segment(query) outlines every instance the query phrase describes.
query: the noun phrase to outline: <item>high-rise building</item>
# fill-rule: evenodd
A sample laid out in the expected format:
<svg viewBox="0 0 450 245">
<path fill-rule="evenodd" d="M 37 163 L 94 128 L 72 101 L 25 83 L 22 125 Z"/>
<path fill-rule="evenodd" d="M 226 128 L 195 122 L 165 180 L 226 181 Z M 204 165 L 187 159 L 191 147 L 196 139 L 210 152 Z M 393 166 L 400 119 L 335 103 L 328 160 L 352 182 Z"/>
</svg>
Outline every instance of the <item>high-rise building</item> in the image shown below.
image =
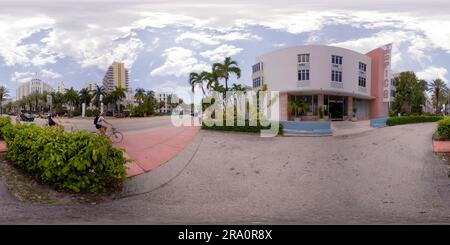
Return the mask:
<svg viewBox="0 0 450 245">
<path fill-rule="evenodd" d="M 89 90 L 88 91 L 92 92 L 96 90 L 97 88 L 97 82 L 93 81 L 91 82 L 89 82 L 85 84 L 85 88 Z"/>
<path fill-rule="evenodd" d="M 105 92 L 109 93 L 110 92 L 115 90 L 115 87 L 121 87 L 127 90 L 129 90 L 129 76 L 128 71 L 125 67 L 124 63 L 123 63 L 115 61 L 108 68 L 108 69 L 103 79 L 103 85 L 105 89 Z"/>
<path fill-rule="evenodd" d="M 46 82 L 41 80 L 42 79 L 37 78 L 37 74 L 29 81 L 21 84 L 16 90 L 16 99 L 19 100 L 33 93 L 38 92 L 36 93 L 51 92 L 55 90 Z"/>
</svg>

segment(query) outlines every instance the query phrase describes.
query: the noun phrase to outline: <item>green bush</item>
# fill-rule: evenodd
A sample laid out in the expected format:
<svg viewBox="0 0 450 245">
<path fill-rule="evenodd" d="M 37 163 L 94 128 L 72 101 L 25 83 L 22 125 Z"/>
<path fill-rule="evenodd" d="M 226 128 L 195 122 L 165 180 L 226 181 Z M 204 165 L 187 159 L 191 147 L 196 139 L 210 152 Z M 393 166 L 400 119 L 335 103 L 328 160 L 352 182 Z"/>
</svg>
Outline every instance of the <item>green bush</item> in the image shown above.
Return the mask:
<svg viewBox="0 0 450 245">
<path fill-rule="evenodd" d="M 88 117 L 93 117 L 99 115 L 100 115 L 100 110 L 98 109 L 86 109 L 85 112 L 85 116 Z"/>
<path fill-rule="evenodd" d="M 133 107 L 131 111 L 131 116 L 134 117 L 144 117 L 146 112 L 145 108 L 142 106 L 135 106 L 137 107 Z"/>
<path fill-rule="evenodd" d="M 245 126 L 237 126 L 237 120 L 234 121 L 234 125 L 232 126 L 226 126 L 226 122 L 224 119 L 223 126 L 219 126 L 215 125 L 211 126 L 207 126 L 203 121 L 202 125 L 202 129 L 210 130 L 225 131 L 246 132 L 256 133 L 260 133 L 261 130 L 270 129 L 271 125 L 267 126 L 262 126 L 258 120 L 257 122 L 257 126 L 250 126 L 248 120 L 245 121 Z M 283 132 L 283 127 L 281 123 L 279 125 L 279 130 L 278 134 L 281 135 Z"/>
<path fill-rule="evenodd" d="M 391 126 L 405 124 L 417 123 L 426 122 L 435 122 L 440 120 L 444 118 L 443 116 L 403 116 L 399 117 L 391 117 L 387 119 L 386 125 Z"/>
<path fill-rule="evenodd" d="M 8 125 L 11 125 L 11 118 L 8 116 L 0 116 L 0 139 L 3 139 L 2 128 Z"/>
<path fill-rule="evenodd" d="M 450 139 L 450 117 L 445 117 L 444 119 L 439 121 L 438 124 L 437 129 L 437 133 L 439 137 L 439 138 Z"/>
<path fill-rule="evenodd" d="M 57 189 L 70 190 L 77 192 L 88 192 L 92 193 L 101 192 L 113 187 L 118 186 L 126 177 L 125 165 L 126 161 L 121 150 L 114 148 L 111 142 L 108 138 L 83 131 L 65 132 L 61 132 L 58 128 L 52 127 L 41 127 L 34 125 L 8 125 L 2 129 L 8 150 L 7 156 L 14 164 L 30 173 L 37 179 L 56 187 Z"/>
</svg>

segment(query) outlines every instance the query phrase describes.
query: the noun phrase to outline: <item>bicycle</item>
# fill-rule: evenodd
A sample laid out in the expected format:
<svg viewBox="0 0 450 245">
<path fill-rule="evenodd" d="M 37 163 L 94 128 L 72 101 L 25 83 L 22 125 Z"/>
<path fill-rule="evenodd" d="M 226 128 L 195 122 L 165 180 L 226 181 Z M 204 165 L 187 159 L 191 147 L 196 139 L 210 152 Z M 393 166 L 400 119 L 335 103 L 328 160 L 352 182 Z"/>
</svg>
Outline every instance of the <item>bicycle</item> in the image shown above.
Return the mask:
<svg viewBox="0 0 450 245">
<path fill-rule="evenodd" d="M 113 143 L 121 143 L 123 139 L 123 134 L 115 128 L 113 127 L 110 132 L 110 133 L 106 135 L 110 138 Z"/>
</svg>

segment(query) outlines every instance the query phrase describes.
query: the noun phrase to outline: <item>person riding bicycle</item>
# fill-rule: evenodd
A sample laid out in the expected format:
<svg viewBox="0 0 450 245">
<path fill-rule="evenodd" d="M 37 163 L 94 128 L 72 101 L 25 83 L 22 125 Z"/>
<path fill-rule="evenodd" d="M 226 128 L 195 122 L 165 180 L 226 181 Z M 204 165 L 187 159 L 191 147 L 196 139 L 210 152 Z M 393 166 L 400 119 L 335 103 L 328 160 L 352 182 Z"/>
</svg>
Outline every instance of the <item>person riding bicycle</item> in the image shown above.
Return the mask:
<svg viewBox="0 0 450 245">
<path fill-rule="evenodd" d="M 113 125 L 106 121 L 104 117 L 105 116 L 105 112 L 102 113 L 94 119 L 94 123 L 96 128 L 99 130 L 102 135 L 105 135 L 108 128 L 104 125 L 107 124 L 111 126 L 113 126 Z"/>
<path fill-rule="evenodd" d="M 63 126 L 61 125 L 61 121 L 58 117 L 58 119 L 55 118 L 56 115 L 51 113 L 49 113 L 47 117 L 48 121 L 48 126 L 53 127 L 51 126 L 55 126 L 61 129 L 62 130 L 63 130 Z M 58 121 L 57 123 L 55 120 L 55 119 Z"/>
</svg>

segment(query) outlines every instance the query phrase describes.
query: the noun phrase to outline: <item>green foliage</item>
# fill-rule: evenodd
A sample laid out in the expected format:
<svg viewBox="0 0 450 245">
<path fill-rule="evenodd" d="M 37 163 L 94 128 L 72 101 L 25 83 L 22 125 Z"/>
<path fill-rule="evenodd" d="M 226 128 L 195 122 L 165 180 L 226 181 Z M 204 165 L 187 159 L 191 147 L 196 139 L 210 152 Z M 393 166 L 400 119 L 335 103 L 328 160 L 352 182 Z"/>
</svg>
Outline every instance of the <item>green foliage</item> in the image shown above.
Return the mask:
<svg viewBox="0 0 450 245">
<path fill-rule="evenodd" d="M 402 72 L 395 78 L 396 88 L 396 94 L 394 102 L 394 110 L 401 112 L 421 112 L 421 105 L 425 104 L 426 98 L 424 93 L 427 89 L 427 85 L 426 81 L 418 79 L 414 72 Z"/>
<path fill-rule="evenodd" d="M 323 106 L 319 106 L 318 109 L 318 114 L 320 119 L 323 119 L 324 115 L 324 110 Z"/>
<path fill-rule="evenodd" d="M 391 126 L 406 124 L 416 123 L 427 122 L 435 122 L 440 120 L 444 118 L 443 116 L 403 116 L 399 117 L 391 117 L 387 119 L 386 125 Z"/>
<path fill-rule="evenodd" d="M 37 179 L 63 190 L 70 190 L 76 192 L 86 192 L 93 193 L 105 191 L 109 188 L 117 186 L 126 178 L 125 164 L 126 160 L 123 156 L 123 152 L 113 147 L 111 142 L 108 138 L 83 131 L 65 132 L 61 132 L 58 128 L 52 127 L 41 127 L 34 125 L 8 125 L 2 129 L 8 150 L 6 155 L 14 164 L 30 173 Z"/>
<path fill-rule="evenodd" d="M 86 109 L 85 112 L 85 116 L 88 117 L 94 117 L 98 115 L 100 115 L 100 110 L 98 109 Z"/>
<path fill-rule="evenodd" d="M 219 126 L 215 125 L 211 126 L 208 126 L 204 123 L 202 123 L 202 129 L 208 130 L 227 131 L 243 132 L 260 133 L 260 131 L 266 129 L 270 129 L 271 125 L 267 126 L 262 126 L 259 120 L 258 119 L 257 124 L 258 125 L 254 126 L 249 125 L 249 121 L 245 119 L 245 126 L 237 126 L 237 121 L 235 118 L 233 126 L 226 126 L 226 120 L 223 121 L 223 126 Z M 281 135 L 283 131 L 283 127 L 281 123 L 279 125 L 279 130 L 278 134 L 280 134 Z"/>
<path fill-rule="evenodd" d="M 438 124 L 437 129 L 437 133 L 439 137 L 439 138 L 450 139 L 450 117 L 445 117 L 445 118 L 439 121 Z"/>
<path fill-rule="evenodd" d="M 3 134 L 1 129 L 6 126 L 11 125 L 11 118 L 8 116 L 1 116 L 0 119 L 0 139 L 3 139 Z"/>
</svg>

